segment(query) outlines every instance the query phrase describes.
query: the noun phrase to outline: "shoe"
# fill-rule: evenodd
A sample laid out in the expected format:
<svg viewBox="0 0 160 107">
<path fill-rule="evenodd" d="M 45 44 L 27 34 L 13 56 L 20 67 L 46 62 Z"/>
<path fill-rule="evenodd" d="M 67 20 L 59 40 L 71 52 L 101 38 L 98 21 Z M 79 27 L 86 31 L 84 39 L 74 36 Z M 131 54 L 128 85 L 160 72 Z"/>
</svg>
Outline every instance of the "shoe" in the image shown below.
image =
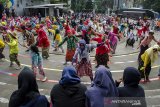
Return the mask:
<svg viewBox="0 0 160 107">
<path fill-rule="evenodd" d="M 145 81 L 147 82 L 152 82 L 149 80 L 149 79 Z"/>
<path fill-rule="evenodd" d="M 40 81 L 44 82 L 47 81 L 47 77 L 45 77 Z"/>
<path fill-rule="evenodd" d="M 5 58 L 1 58 L 0 61 L 1 62 L 5 62 Z"/>
<path fill-rule="evenodd" d="M 21 68 L 21 66 L 19 66 L 15 69 L 18 70 L 22 69 Z"/>
<path fill-rule="evenodd" d="M 66 62 L 62 65 L 67 65 L 67 62 Z"/>
<path fill-rule="evenodd" d="M 13 67 L 14 64 L 12 62 L 9 66 L 9 67 Z"/>
<path fill-rule="evenodd" d="M 27 52 L 29 52 L 29 50 L 24 51 Z"/>
<path fill-rule="evenodd" d="M 141 80 L 140 83 L 142 84 L 146 84 L 148 82 L 145 80 Z"/>
</svg>

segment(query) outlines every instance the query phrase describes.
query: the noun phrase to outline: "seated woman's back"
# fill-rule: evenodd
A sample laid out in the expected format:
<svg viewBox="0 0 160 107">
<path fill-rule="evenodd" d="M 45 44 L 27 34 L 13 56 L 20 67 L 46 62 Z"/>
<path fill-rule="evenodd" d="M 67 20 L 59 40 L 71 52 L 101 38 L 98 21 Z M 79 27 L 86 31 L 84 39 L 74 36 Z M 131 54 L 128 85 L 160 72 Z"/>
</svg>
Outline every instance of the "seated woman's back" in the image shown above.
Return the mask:
<svg viewBox="0 0 160 107">
<path fill-rule="evenodd" d="M 80 79 L 77 75 L 75 68 L 68 66 L 70 67 L 65 67 L 63 71 L 61 80 L 60 80 L 59 84 L 56 84 L 53 88 L 51 92 L 51 99 L 53 106 L 54 107 L 85 107 L 85 92 L 87 88 L 85 87 L 87 86 L 85 86 L 80 83 Z"/>
<path fill-rule="evenodd" d="M 144 90 L 139 84 L 139 83 L 141 79 L 140 73 L 139 73 L 138 69 L 132 67 L 128 67 L 124 70 L 123 77 L 124 87 L 118 87 L 119 96 L 120 98 L 118 99 L 122 100 L 139 101 L 138 105 L 134 106 L 137 107 L 146 107 L 145 94 Z M 130 103 L 128 104 L 121 104 L 120 107 L 126 107 L 133 106 Z"/>
<path fill-rule="evenodd" d="M 117 107 L 117 104 L 112 105 L 114 104 L 112 104 L 106 102 L 111 101 L 111 99 L 118 97 L 118 91 L 115 84 L 114 83 L 113 78 L 112 80 L 112 76 L 109 70 L 103 66 L 100 66 L 96 71 L 94 81 L 93 79 L 93 84 L 91 88 L 90 88 L 86 91 L 87 103 L 87 107 Z"/>
<path fill-rule="evenodd" d="M 10 98 L 9 107 L 49 107 L 49 104 L 47 99 L 46 98 L 46 97 L 40 95 L 39 90 L 38 92 L 38 87 L 35 76 L 32 70 L 27 67 L 24 67 L 24 68 L 21 72 L 18 77 L 18 90 L 17 90 L 14 92 L 12 94 Z M 41 105 L 40 102 L 43 102 Z M 41 106 L 36 106 L 39 105 Z M 39 99 L 40 98 L 42 99 Z"/>
</svg>

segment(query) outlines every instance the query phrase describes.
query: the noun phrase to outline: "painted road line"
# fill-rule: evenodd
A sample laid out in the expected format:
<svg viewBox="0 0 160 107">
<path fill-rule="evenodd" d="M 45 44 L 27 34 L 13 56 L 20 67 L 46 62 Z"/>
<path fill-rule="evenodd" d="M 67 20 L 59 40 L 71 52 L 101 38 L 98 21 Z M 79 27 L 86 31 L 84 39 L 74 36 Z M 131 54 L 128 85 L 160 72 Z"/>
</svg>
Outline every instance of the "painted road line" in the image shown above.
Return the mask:
<svg viewBox="0 0 160 107">
<path fill-rule="evenodd" d="M 8 83 L 0 82 L 0 85 L 6 85 Z"/>
<path fill-rule="evenodd" d="M 131 56 L 137 55 L 139 53 L 130 53 L 132 54 L 120 55 L 115 56 L 113 55 L 112 57 L 118 58 L 122 57 Z M 28 55 L 18 54 L 18 56 L 29 58 L 31 57 Z M 91 59 L 92 57 L 92 59 L 96 57 L 94 56 L 90 56 Z"/>
<path fill-rule="evenodd" d="M 9 103 L 9 100 L 5 98 L 1 97 L 0 98 L 0 103 L 5 103 L 5 104 Z"/>
<path fill-rule="evenodd" d="M 55 71 L 60 72 L 64 70 L 56 69 L 48 68 L 44 68 L 44 70 Z M 111 70 L 112 73 L 120 73 L 124 71 L 125 70 Z M 31 67 L 31 65 L 23 64 L 21 64 L 21 65 L 29 67 Z M 151 67 L 153 68 L 159 68 L 160 66 L 160 65 L 156 65 L 156 66 Z M 5 59 L 7 62 L 11 62 L 9 60 Z M 95 72 L 94 70 L 93 72 Z"/>
<path fill-rule="evenodd" d="M 0 73 L 5 74 L 11 76 L 17 77 L 19 75 L 15 74 L 2 71 L 0 71 Z M 48 80 L 45 82 L 52 83 L 59 83 L 59 80 Z M 154 81 L 159 80 L 159 78 L 151 78 L 150 81 Z M 81 82 L 86 85 L 90 85 L 92 83 L 88 82 Z M 36 80 L 40 81 L 39 77 L 38 79 L 37 77 Z"/>
<path fill-rule="evenodd" d="M 160 98 L 160 95 L 156 95 L 154 96 L 148 96 L 145 98 Z"/>
<path fill-rule="evenodd" d="M 17 77 L 19 75 L 11 73 L 4 71 L 0 70 L 0 73 L 3 74 L 14 77 Z M 52 83 L 59 83 L 59 80 L 48 80 L 45 82 Z M 92 83 L 88 82 L 82 82 L 83 84 L 90 85 Z M 40 81 L 39 77 L 38 79 L 37 77 L 36 80 Z"/>
<path fill-rule="evenodd" d="M 122 55 L 116 55 L 118 56 L 114 55 L 116 56 L 113 55 L 113 57 L 120 57 L 133 56 L 139 54 L 138 52 L 136 53 L 134 53 Z"/>
<path fill-rule="evenodd" d="M 144 90 L 147 92 L 159 92 L 160 90 L 160 89 L 156 89 L 152 90 Z"/>
<path fill-rule="evenodd" d="M 45 68 L 42 69 L 47 70 L 56 71 L 59 72 L 57 71 L 62 71 L 64 70 L 57 69 Z M 21 64 L 22 66 L 26 66 L 31 68 L 31 65 L 23 64 Z M 5 59 L 7 62 L 11 62 L 9 60 Z"/>
<path fill-rule="evenodd" d="M 127 61 L 125 62 L 115 62 L 112 64 L 119 64 L 130 63 L 134 63 L 138 61 Z M 30 56 L 19 54 L 19 56 L 27 58 L 30 58 Z M 51 60 L 47 60 L 50 62 L 56 62 L 58 61 Z M 58 62 L 64 64 L 66 62 Z M 95 65 L 95 63 L 90 63 L 93 65 Z"/>
<path fill-rule="evenodd" d="M 129 63 L 133 63 L 138 61 L 127 61 L 125 62 L 115 62 L 112 64 L 120 64 Z"/>
</svg>

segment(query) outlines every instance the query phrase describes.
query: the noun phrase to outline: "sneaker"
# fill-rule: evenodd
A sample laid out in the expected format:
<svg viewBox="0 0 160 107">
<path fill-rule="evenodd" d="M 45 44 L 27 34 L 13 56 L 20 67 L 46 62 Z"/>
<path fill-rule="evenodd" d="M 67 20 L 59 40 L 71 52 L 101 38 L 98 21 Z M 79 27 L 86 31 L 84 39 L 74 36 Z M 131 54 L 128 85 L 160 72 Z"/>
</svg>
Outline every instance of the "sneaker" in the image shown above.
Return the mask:
<svg viewBox="0 0 160 107">
<path fill-rule="evenodd" d="M 15 69 L 18 70 L 22 69 L 21 68 L 21 66 L 19 66 Z"/>
<path fill-rule="evenodd" d="M 40 81 L 44 82 L 47 81 L 47 77 L 45 77 Z"/>
<path fill-rule="evenodd" d="M 67 65 L 67 62 L 66 62 L 62 65 Z"/>
<path fill-rule="evenodd" d="M 29 49 L 25 51 L 25 52 L 29 52 Z"/>
<path fill-rule="evenodd" d="M 1 58 L 0 61 L 1 62 L 5 62 L 5 58 Z"/>
<path fill-rule="evenodd" d="M 152 82 L 149 80 L 149 79 L 145 81 L 147 82 Z"/>
<path fill-rule="evenodd" d="M 14 64 L 12 62 L 9 66 L 9 67 L 13 67 Z"/>
</svg>

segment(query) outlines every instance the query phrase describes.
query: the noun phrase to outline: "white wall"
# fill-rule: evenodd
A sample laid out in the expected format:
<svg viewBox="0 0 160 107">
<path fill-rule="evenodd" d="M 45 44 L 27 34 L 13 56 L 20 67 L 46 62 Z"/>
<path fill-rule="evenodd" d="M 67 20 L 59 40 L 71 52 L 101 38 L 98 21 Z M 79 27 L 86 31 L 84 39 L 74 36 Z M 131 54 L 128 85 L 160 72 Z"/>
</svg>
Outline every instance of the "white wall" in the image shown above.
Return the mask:
<svg viewBox="0 0 160 107">
<path fill-rule="evenodd" d="M 35 5 L 43 5 L 41 4 L 45 5 L 43 4 L 48 4 L 51 2 L 49 0 L 39 1 L 35 1 L 32 3 L 31 0 L 20 0 L 15 0 L 15 7 L 16 11 L 15 9 L 17 15 L 21 15 L 19 16 L 24 15 L 24 7 L 28 6 L 26 4 L 26 3 L 31 6 L 32 5 L 32 6 Z M 19 7 L 17 7 L 18 1 L 19 3 Z M 21 1 L 23 2 L 21 3 L 20 1 Z"/>
<path fill-rule="evenodd" d="M 28 6 L 26 5 L 29 4 L 27 5 L 31 4 L 31 0 L 15 0 L 15 8 L 16 10 L 15 11 L 17 15 L 24 15 L 24 7 Z M 19 7 L 18 5 L 19 3 Z M 21 3 L 21 1 L 22 1 L 22 2 Z"/>
</svg>

